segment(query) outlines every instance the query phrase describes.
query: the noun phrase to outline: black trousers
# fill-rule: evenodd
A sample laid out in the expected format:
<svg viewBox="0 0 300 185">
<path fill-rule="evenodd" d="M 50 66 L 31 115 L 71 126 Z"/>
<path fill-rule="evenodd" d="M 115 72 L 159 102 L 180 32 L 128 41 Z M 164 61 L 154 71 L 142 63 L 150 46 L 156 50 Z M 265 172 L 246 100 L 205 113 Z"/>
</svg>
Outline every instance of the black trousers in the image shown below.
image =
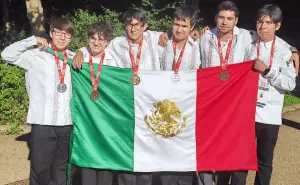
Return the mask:
<svg viewBox="0 0 300 185">
<path fill-rule="evenodd" d="M 193 180 L 196 175 L 196 172 L 161 172 L 158 174 L 160 174 L 162 185 L 193 185 Z"/>
<path fill-rule="evenodd" d="M 257 148 L 258 170 L 256 174 L 254 185 L 270 185 L 270 182 L 273 169 L 273 162 L 274 150 L 277 142 L 279 130 L 279 125 L 264 124 L 256 122 L 256 130 Z M 236 172 L 226 172 L 219 174 L 218 181 L 217 185 L 227 185 L 229 181 L 231 174 L 231 185 L 245 185 L 246 183 L 247 171 L 238 171 Z"/>
<path fill-rule="evenodd" d="M 118 171 L 118 185 L 152 185 L 152 173 L 134 172 L 126 172 Z"/>
<path fill-rule="evenodd" d="M 89 168 L 81 168 L 82 185 L 113 185 L 113 172 L 108 170 L 101 170 Z"/>
<path fill-rule="evenodd" d="M 217 185 L 228 185 L 231 177 L 231 180 L 230 185 L 246 185 L 246 182 L 248 171 L 225 171 L 223 172 L 216 172 L 217 176 Z"/>
<path fill-rule="evenodd" d="M 31 132 L 30 144 L 31 148 L 31 154 L 30 181 L 30 185 L 65 185 L 67 181 L 67 166 L 69 158 L 69 138 L 74 126 L 50 126 L 36 125 L 32 125 Z"/>
</svg>

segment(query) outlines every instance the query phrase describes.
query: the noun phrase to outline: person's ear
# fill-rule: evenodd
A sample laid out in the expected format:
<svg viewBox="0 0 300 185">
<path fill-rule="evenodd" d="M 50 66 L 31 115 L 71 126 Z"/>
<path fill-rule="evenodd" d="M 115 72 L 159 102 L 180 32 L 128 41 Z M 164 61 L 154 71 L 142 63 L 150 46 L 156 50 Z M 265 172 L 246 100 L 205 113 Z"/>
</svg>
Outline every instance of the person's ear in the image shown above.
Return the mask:
<svg viewBox="0 0 300 185">
<path fill-rule="evenodd" d="M 275 30 L 278 31 L 279 30 L 281 26 L 281 22 L 277 23 L 275 26 Z"/>
<path fill-rule="evenodd" d="M 236 26 L 238 22 L 238 17 L 236 17 L 235 24 Z"/>
</svg>

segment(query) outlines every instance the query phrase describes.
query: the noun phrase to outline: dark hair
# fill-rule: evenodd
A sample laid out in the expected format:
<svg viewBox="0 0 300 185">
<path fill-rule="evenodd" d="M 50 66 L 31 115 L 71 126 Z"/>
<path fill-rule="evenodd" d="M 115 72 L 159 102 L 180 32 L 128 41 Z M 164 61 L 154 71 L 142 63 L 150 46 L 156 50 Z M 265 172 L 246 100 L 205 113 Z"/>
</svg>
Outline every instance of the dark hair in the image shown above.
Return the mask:
<svg viewBox="0 0 300 185">
<path fill-rule="evenodd" d="M 75 28 L 73 23 L 69 20 L 65 18 L 59 18 L 55 19 L 51 24 L 50 27 L 51 32 L 55 31 L 54 30 L 54 28 L 65 31 L 68 33 L 71 33 L 69 34 L 74 35 L 75 31 Z"/>
<path fill-rule="evenodd" d="M 225 10 L 226 11 L 233 11 L 235 12 L 235 16 L 238 17 L 239 15 L 239 10 L 237 6 L 234 2 L 230 1 L 226 1 L 222 2 L 222 3 L 218 5 L 216 14 L 219 14 L 220 12 Z"/>
<path fill-rule="evenodd" d="M 191 24 L 192 26 L 196 24 L 198 16 L 198 11 L 197 11 L 193 8 L 189 6 L 185 6 L 183 7 L 177 8 L 174 13 L 174 18 L 179 19 L 186 20 L 184 19 L 189 19 L 191 20 Z"/>
<path fill-rule="evenodd" d="M 125 12 L 122 19 L 123 24 L 126 25 L 130 23 L 134 19 L 136 19 L 142 23 L 145 24 L 147 23 L 147 18 L 145 12 L 144 12 L 140 9 L 135 8 L 131 8 Z"/>
<path fill-rule="evenodd" d="M 273 23 L 277 24 L 276 23 L 282 22 L 282 11 L 278 6 L 270 4 L 266 4 L 268 5 L 265 5 L 261 8 L 258 10 L 256 20 L 260 20 L 261 18 L 265 16 L 269 16 L 273 22 Z"/>
<path fill-rule="evenodd" d="M 109 24 L 102 22 L 99 22 L 91 24 L 89 29 L 88 32 L 88 38 L 90 38 L 94 36 L 96 34 L 98 34 L 99 37 L 103 37 L 105 40 L 110 41 L 113 39 L 113 32 L 112 28 Z"/>
</svg>

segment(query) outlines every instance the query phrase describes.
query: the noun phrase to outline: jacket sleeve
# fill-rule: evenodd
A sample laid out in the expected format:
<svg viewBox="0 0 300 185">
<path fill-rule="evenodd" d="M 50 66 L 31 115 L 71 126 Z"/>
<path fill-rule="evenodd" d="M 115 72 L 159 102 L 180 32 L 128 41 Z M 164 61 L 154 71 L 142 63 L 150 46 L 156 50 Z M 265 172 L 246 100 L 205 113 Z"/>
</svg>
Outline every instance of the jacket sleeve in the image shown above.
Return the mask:
<svg viewBox="0 0 300 185">
<path fill-rule="evenodd" d="M 32 53 L 31 54 L 29 48 L 37 44 L 36 38 L 35 36 L 31 36 L 31 37 L 25 39 L 14 43 L 5 48 L 2 52 L 1 55 L 2 58 L 9 63 L 20 67 L 27 70 L 30 68 L 30 63 L 35 60 Z"/>
<path fill-rule="evenodd" d="M 279 72 L 277 72 L 273 69 L 271 69 L 269 73 L 266 75 L 264 77 L 270 80 L 271 85 L 272 85 L 280 89 L 291 91 L 295 88 L 296 84 L 296 73 L 293 64 L 289 63 L 288 61 L 290 57 L 290 55 L 287 55 L 282 58 L 279 68 Z"/>
</svg>

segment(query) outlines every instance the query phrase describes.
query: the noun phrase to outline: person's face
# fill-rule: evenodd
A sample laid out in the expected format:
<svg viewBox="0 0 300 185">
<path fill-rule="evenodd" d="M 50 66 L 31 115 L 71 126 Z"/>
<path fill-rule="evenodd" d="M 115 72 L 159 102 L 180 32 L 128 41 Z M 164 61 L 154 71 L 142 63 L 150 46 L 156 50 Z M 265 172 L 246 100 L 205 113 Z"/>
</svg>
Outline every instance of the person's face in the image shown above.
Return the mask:
<svg viewBox="0 0 300 185">
<path fill-rule="evenodd" d="M 172 30 L 173 36 L 175 41 L 182 41 L 187 39 L 190 34 L 191 30 L 191 20 L 189 19 L 180 19 L 174 18 L 173 27 L 172 25 Z"/>
<path fill-rule="evenodd" d="M 94 55 L 96 54 L 100 54 L 106 47 L 108 45 L 108 41 L 103 38 L 103 36 L 99 36 L 99 34 L 98 33 L 94 34 L 91 38 L 90 36 L 88 44 L 91 51 Z"/>
<path fill-rule="evenodd" d="M 72 38 L 72 34 L 66 32 L 58 29 L 54 28 L 52 32 L 50 32 L 50 36 L 52 39 L 52 45 L 53 43 L 55 47 L 56 47 L 58 51 L 62 51 L 66 49 L 70 42 Z"/>
<path fill-rule="evenodd" d="M 133 18 L 133 19 L 129 24 L 125 25 L 125 29 L 127 33 L 128 38 L 132 41 L 136 41 L 140 39 L 141 37 L 142 39 L 143 33 L 146 29 L 147 28 L 147 24 L 144 24 L 138 20 Z"/>
<path fill-rule="evenodd" d="M 238 20 L 238 16 L 237 18 L 234 11 L 224 10 L 222 10 L 217 14 L 215 20 L 216 18 L 216 24 L 219 32 L 223 34 L 225 34 L 229 33 L 233 31 L 234 27 L 237 24 Z"/>
<path fill-rule="evenodd" d="M 275 24 L 272 20 L 270 16 L 264 16 L 259 19 L 256 24 L 257 32 L 262 41 L 270 41 L 274 39 L 275 35 L 275 31 L 280 29 L 281 23 L 279 23 Z"/>
</svg>

